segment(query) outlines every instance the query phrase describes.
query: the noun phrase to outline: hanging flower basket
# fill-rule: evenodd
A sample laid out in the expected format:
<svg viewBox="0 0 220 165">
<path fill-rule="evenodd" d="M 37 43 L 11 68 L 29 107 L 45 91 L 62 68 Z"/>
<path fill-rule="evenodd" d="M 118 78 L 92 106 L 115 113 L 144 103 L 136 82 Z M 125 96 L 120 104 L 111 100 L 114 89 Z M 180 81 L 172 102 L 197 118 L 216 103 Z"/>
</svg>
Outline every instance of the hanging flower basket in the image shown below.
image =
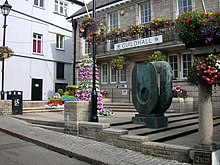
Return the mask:
<svg viewBox="0 0 220 165">
<path fill-rule="evenodd" d="M 8 58 L 12 56 L 14 52 L 13 53 L 12 49 L 6 46 L 4 47 L 5 46 L 1 46 L 0 49 L 0 61 L 2 61 L 4 59 Z"/>
<path fill-rule="evenodd" d="M 210 45 L 216 42 L 214 41 L 220 39 L 220 28 L 219 24 L 220 20 L 220 12 L 214 12 L 216 13 L 209 12 L 206 14 L 201 11 L 191 11 L 189 12 L 185 12 L 178 16 L 175 27 L 179 37 L 182 41 L 182 42 L 186 44 L 187 47 L 198 47 Z"/>
<path fill-rule="evenodd" d="M 189 73 L 188 80 L 191 83 L 196 85 L 199 83 L 205 85 L 215 85 L 219 83 L 220 77 L 220 53 L 219 55 L 209 54 L 211 55 L 197 57 L 195 58 L 194 63 Z"/>
<path fill-rule="evenodd" d="M 89 16 L 88 16 L 83 19 L 82 20 L 79 25 L 79 36 L 82 38 L 86 38 L 89 43 L 91 43 L 94 36 L 96 36 L 97 40 L 101 40 L 98 42 L 102 42 L 105 41 L 106 37 L 107 28 L 106 27 L 105 23 L 100 20 L 101 19 L 96 19 L 92 18 Z"/>
<path fill-rule="evenodd" d="M 111 62 L 112 69 L 119 70 L 120 69 L 124 69 L 126 66 L 126 61 L 125 57 L 121 56 L 118 57 L 114 58 L 113 58 Z"/>
</svg>

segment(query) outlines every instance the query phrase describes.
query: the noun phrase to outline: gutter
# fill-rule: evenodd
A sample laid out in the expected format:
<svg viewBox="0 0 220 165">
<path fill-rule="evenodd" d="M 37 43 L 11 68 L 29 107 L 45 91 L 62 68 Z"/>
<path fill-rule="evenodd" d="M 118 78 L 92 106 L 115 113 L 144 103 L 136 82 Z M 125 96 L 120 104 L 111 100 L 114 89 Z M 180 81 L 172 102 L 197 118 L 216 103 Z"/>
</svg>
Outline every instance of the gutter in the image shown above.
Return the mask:
<svg viewBox="0 0 220 165">
<path fill-rule="evenodd" d="M 122 3 L 125 3 L 130 1 L 132 0 L 115 0 L 115 1 L 104 4 L 100 6 L 96 7 L 96 11 L 99 11 L 107 9 L 105 8 L 110 8 L 110 7 L 118 5 Z M 76 19 L 84 16 L 88 14 L 87 11 L 83 11 L 85 12 L 82 12 L 78 14 L 74 15 L 74 13 L 72 16 L 65 18 L 68 19 Z M 88 12 L 91 13 L 92 11 L 92 9 L 89 9 Z"/>
</svg>

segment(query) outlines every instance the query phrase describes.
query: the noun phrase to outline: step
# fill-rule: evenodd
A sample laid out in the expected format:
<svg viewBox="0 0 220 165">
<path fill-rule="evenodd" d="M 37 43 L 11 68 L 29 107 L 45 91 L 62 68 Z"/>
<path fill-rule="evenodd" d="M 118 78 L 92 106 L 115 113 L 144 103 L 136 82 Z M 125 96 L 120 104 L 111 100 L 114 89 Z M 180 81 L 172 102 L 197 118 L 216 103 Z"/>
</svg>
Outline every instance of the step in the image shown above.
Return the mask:
<svg viewBox="0 0 220 165">
<path fill-rule="evenodd" d="M 13 117 L 15 118 L 26 121 L 26 122 L 37 125 L 50 126 L 56 127 L 60 127 L 64 128 L 65 124 L 64 125 L 64 121 L 56 121 L 50 120 L 52 121 L 48 120 L 47 121 L 45 120 L 29 119 L 22 116 L 16 116 L 18 115 L 14 116 Z"/>
<path fill-rule="evenodd" d="M 38 127 L 45 129 L 54 131 L 58 132 L 65 133 L 65 131 L 64 127 L 50 126 L 44 125 L 34 124 L 30 124 L 31 126 Z"/>
<path fill-rule="evenodd" d="M 174 130 L 164 131 L 166 132 L 161 132 L 156 134 L 152 134 L 148 135 L 149 140 L 151 141 L 158 142 L 162 142 L 177 138 L 178 137 L 187 135 L 193 133 L 198 132 L 198 124 L 193 124 L 195 125 L 192 125 L 180 128 Z M 217 120 L 213 120 L 213 126 L 215 126 L 220 125 L 220 119 L 215 119 Z"/>
<path fill-rule="evenodd" d="M 143 128 L 145 128 L 147 127 L 143 124 L 134 124 L 128 123 L 130 124 L 119 125 L 114 127 L 114 128 L 121 129 L 131 130 Z"/>
<path fill-rule="evenodd" d="M 27 109 L 23 110 L 23 113 L 40 113 L 43 112 L 41 113 L 46 112 L 61 112 L 65 110 L 63 108 L 59 109 L 57 108 L 55 109 Z"/>
<path fill-rule="evenodd" d="M 198 118 L 194 119 L 185 120 L 176 122 L 174 122 L 167 125 L 169 126 L 161 128 L 157 129 L 144 128 L 140 129 L 134 130 L 129 131 L 129 134 L 133 134 L 137 135 L 144 136 L 152 134 L 156 134 L 161 132 L 163 131 L 167 131 L 177 129 L 188 126 L 196 124 L 198 124 Z M 217 116 L 213 117 L 213 120 L 217 120 L 220 119 L 220 116 Z"/>
</svg>

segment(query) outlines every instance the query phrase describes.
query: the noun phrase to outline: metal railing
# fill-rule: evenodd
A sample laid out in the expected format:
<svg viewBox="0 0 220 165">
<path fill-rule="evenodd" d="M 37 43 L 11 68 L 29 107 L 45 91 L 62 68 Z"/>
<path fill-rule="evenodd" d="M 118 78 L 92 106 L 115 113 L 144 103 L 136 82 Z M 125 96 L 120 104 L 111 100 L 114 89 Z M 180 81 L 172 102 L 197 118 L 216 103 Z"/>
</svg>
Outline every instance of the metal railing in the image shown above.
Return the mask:
<svg viewBox="0 0 220 165">
<path fill-rule="evenodd" d="M 125 103 L 130 103 L 132 102 L 131 95 L 132 89 L 128 88 L 124 88 L 118 89 L 120 88 L 115 88 L 110 90 L 108 98 L 111 98 L 111 102 L 114 103 L 118 102 Z"/>
<path fill-rule="evenodd" d="M 106 42 L 104 42 L 98 43 L 97 48 L 97 55 L 100 55 L 104 53 L 104 54 L 108 52 L 114 51 L 113 48 L 114 47 L 110 44 L 114 44 L 129 41 L 135 40 L 137 39 L 151 37 L 161 35 L 163 36 L 163 43 L 159 43 L 162 45 L 172 44 L 170 42 L 180 41 L 176 32 L 175 31 L 174 27 L 169 27 L 171 28 L 166 28 L 154 31 L 150 30 L 148 30 L 144 33 L 143 34 L 139 34 L 131 36 L 127 35 L 123 37 L 117 38 L 113 40 Z M 146 45 L 145 48 L 148 47 L 152 46 L 150 45 Z"/>
</svg>

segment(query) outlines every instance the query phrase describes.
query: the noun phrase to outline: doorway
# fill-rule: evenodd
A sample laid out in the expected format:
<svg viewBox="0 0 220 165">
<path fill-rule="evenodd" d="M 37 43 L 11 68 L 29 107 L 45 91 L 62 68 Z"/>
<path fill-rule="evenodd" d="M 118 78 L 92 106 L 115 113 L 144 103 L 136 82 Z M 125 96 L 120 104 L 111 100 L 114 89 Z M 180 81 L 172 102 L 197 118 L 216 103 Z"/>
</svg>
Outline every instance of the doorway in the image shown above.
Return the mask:
<svg viewBox="0 0 220 165">
<path fill-rule="evenodd" d="M 32 79 L 32 87 L 31 96 L 31 100 L 35 101 L 38 100 L 42 100 L 42 88 L 43 80 L 41 79 Z"/>
</svg>

